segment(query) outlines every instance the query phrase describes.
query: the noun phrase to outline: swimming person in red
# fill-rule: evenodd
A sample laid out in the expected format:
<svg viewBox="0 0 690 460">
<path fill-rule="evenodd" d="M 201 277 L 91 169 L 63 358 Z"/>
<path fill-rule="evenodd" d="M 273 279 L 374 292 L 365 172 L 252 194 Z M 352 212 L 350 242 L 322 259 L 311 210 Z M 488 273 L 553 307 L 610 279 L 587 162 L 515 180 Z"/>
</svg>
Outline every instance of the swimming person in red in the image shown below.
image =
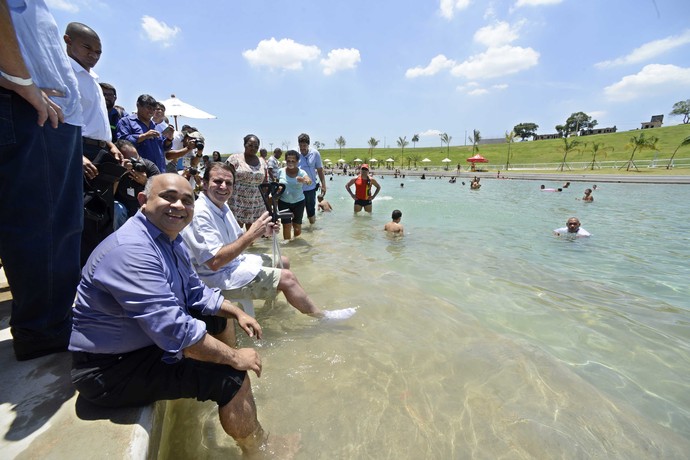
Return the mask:
<svg viewBox="0 0 690 460">
<path fill-rule="evenodd" d="M 369 164 L 362 164 L 360 171 L 360 175 L 350 180 L 345 186 L 347 191 L 354 200 L 354 212 L 356 213 L 360 212 L 363 207 L 366 212 L 371 213 L 372 209 L 372 200 L 376 197 L 381 187 L 374 177 L 369 176 Z M 354 183 L 355 187 L 355 192 L 353 195 L 351 187 Z M 373 185 L 375 188 L 373 195 L 370 193 Z"/>
</svg>

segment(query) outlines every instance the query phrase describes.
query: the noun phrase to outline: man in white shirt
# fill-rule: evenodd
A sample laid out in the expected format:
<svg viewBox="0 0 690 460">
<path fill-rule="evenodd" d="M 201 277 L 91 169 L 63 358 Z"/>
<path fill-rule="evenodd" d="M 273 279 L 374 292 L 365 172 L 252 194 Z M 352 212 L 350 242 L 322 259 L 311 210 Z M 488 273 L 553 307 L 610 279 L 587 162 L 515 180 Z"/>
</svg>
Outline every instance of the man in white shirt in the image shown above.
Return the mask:
<svg viewBox="0 0 690 460">
<path fill-rule="evenodd" d="M 209 165 L 204 174 L 203 183 L 203 192 L 196 201 L 193 222 L 180 233 L 189 248 L 192 262 L 199 276 L 208 286 L 222 289 L 226 298 L 233 299 L 241 298 L 264 299 L 273 298 L 278 291 L 283 292 L 288 302 L 300 312 L 317 318 L 334 319 L 347 319 L 355 313 L 354 307 L 340 310 L 321 310 L 311 300 L 292 271 L 265 266 L 270 260 L 259 255 L 243 253 L 254 241 L 272 230 L 271 217 L 267 211 L 244 233 L 226 203 L 230 199 L 235 180 L 233 166 L 216 162 Z"/>
<path fill-rule="evenodd" d="M 82 159 L 85 182 L 85 191 L 96 191 L 103 200 L 105 208 L 103 213 L 95 215 L 85 214 L 81 243 L 81 262 L 83 266 L 94 248 L 114 230 L 114 197 L 112 179 L 108 182 L 100 181 L 98 167 L 95 163 L 98 156 L 99 161 L 120 163 L 124 161 L 122 154 L 112 141 L 112 134 L 105 99 L 98 81 L 98 76 L 92 69 L 98 62 L 102 53 L 100 38 L 89 26 L 76 22 L 70 22 L 63 37 L 71 65 L 77 79 L 83 115 L 82 135 L 83 155 Z M 109 152 L 111 158 L 98 154 L 103 150 Z"/>
</svg>

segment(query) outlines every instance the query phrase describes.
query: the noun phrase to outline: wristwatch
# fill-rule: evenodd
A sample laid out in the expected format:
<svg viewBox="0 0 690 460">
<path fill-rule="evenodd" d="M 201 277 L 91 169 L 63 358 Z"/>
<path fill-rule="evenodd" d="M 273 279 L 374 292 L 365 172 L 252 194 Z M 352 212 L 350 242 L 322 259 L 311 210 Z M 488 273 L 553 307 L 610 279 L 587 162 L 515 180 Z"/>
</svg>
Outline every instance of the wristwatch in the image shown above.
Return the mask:
<svg viewBox="0 0 690 460">
<path fill-rule="evenodd" d="M 7 80 L 20 86 L 29 86 L 33 84 L 33 81 L 31 77 L 27 78 L 23 78 L 10 75 L 4 72 L 0 71 L 0 75 Z"/>
</svg>

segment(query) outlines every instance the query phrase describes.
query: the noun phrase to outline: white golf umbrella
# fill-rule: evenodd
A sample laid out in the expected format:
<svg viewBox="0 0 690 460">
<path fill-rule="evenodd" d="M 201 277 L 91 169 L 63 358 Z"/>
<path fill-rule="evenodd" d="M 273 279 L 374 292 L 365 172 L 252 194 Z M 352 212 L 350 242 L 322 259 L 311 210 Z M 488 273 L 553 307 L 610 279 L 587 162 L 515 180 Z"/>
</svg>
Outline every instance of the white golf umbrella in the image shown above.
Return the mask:
<svg viewBox="0 0 690 460">
<path fill-rule="evenodd" d="M 431 162 L 431 160 L 427 158 L 425 158 L 421 161 L 424 162 Z"/>
<path fill-rule="evenodd" d="M 166 116 L 173 116 L 175 123 L 175 127 L 177 130 L 177 116 L 182 117 L 198 119 L 215 119 L 216 116 L 195 107 L 190 104 L 184 102 L 172 94 L 170 98 L 160 102 L 166 107 Z"/>
</svg>

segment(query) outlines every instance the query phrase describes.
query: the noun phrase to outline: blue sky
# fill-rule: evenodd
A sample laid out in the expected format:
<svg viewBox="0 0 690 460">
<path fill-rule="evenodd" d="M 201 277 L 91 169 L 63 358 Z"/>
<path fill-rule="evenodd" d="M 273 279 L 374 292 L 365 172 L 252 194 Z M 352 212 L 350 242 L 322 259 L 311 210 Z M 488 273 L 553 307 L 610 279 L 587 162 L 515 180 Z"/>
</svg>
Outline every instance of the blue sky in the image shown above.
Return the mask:
<svg viewBox="0 0 690 460">
<path fill-rule="evenodd" d="M 138 94 L 147 93 L 162 101 L 173 95 L 217 116 L 214 120 L 179 119 L 198 128 L 205 136 L 208 149 L 228 153 L 242 151 L 242 137 L 250 132 L 258 135 L 264 148 L 296 147 L 298 133 L 306 132 L 329 148 L 336 148 L 334 139 L 343 135 L 349 147 L 365 147 L 372 136 L 380 141 L 379 146 L 395 147 L 398 137 L 420 135 L 418 146 L 441 146 L 438 133 L 451 135 L 451 145 L 465 145 L 474 128 L 485 138 L 501 137 L 519 122 L 537 122 L 540 134 L 550 133 L 573 112 L 584 111 L 598 120 L 600 127 L 616 125 L 620 131 L 634 129 L 655 114 L 665 114 L 665 125 L 679 124 L 683 117 L 669 117 L 674 102 L 690 98 L 690 1 L 686 0 L 366 0 L 151 1 L 47 0 L 61 30 L 72 20 L 88 24 L 101 36 L 103 55 L 94 71 L 118 89 L 118 103 L 133 112 Z"/>
</svg>

